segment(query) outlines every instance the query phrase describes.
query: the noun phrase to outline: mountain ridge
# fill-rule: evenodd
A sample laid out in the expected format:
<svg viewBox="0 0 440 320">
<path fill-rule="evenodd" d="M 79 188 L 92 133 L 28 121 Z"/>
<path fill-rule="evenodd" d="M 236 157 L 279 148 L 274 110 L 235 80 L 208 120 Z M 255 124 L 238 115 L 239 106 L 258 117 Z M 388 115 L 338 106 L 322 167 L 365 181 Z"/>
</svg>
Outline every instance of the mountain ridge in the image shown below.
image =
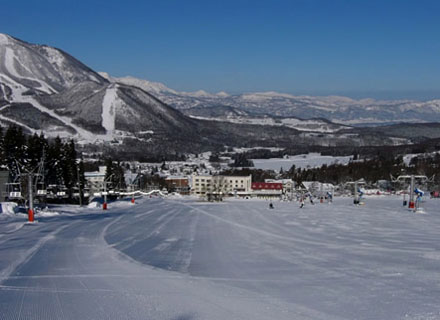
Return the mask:
<svg viewBox="0 0 440 320">
<path fill-rule="evenodd" d="M 348 127 L 323 120 L 325 113 L 310 112 L 311 108 L 304 102 L 302 108 L 309 111 L 305 117 L 285 116 L 276 112 L 276 108 L 288 109 L 285 104 L 296 97 L 290 95 L 271 92 L 234 96 L 223 92 L 212 94 L 202 91 L 180 93 L 160 83 L 130 77 L 114 78 L 107 74 L 96 72 L 64 51 L 45 45 L 31 44 L 0 33 L 0 125 L 18 125 L 30 133 L 43 133 L 49 137 L 73 138 L 81 145 L 90 149 L 111 153 L 116 151 L 125 156 L 140 156 L 146 153 L 164 155 L 179 153 L 216 150 L 230 146 L 253 147 L 288 147 L 294 145 L 307 147 L 313 145 L 331 147 L 347 145 L 357 146 L 411 143 L 411 137 L 394 136 L 373 130 L 355 131 Z M 302 97 L 314 101 L 316 111 L 322 109 L 327 111 L 334 107 L 323 102 L 319 105 L 314 98 Z M 349 98 L 327 97 L 328 101 L 350 103 Z M 436 137 L 437 128 L 431 128 L 430 137 Z"/>
<path fill-rule="evenodd" d="M 120 78 L 111 78 L 111 81 L 126 83 L 148 90 L 149 88 L 143 85 L 142 80 L 156 85 L 156 93 L 161 100 L 179 110 L 185 110 L 202 107 L 209 108 L 219 106 L 230 107 L 254 115 L 270 115 L 281 117 L 304 119 L 324 118 L 332 122 L 348 125 L 375 125 L 406 122 L 440 122 L 440 98 L 426 101 L 420 101 L 404 99 L 396 100 L 377 100 L 370 98 L 356 100 L 348 97 L 331 95 L 327 96 L 312 96 L 302 95 L 298 96 L 273 91 L 244 93 L 232 95 L 222 92 L 215 94 L 208 93 L 204 91 L 188 92 L 181 92 L 168 88 L 164 83 L 156 83 L 132 77 L 124 77 Z M 186 111 L 185 114 L 191 114 L 191 111 Z"/>
</svg>

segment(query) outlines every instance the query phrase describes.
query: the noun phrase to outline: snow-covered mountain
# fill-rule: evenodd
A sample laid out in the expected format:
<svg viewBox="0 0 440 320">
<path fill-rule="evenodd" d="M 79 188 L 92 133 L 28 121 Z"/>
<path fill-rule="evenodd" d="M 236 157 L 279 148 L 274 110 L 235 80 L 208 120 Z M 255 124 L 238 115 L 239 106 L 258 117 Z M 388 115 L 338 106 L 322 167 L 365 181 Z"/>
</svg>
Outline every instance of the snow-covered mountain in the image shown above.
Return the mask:
<svg viewBox="0 0 440 320">
<path fill-rule="evenodd" d="M 192 120 L 162 102 L 152 95 L 134 86 L 112 83 L 63 51 L 49 46 L 31 44 L 0 33 L 0 123 L 7 125 L 13 123 L 21 126 L 30 133 L 43 132 L 49 136 L 73 137 L 86 143 L 101 141 L 111 141 L 129 137 L 140 140 L 149 140 L 154 133 L 158 137 L 162 133 L 180 131 L 180 135 L 194 135 Z"/>
<path fill-rule="evenodd" d="M 338 119 L 349 122 L 355 119 L 371 119 L 375 121 L 396 121 L 395 112 L 402 114 L 402 118 L 422 121 L 439 119 L 439 103 L 388 102 L 385 109 L 372 100 L 354 100 L 342 97 L 299 97 L 271 92 L 236 95 L 229 95 L 223 92 L 212 94 L 203 91 L 191 92 L 180 92 L 171 89 L 160 83 L 137 79 L 132 77 L 114 78 L 104 73 L 99 74 L 63 51 L 52 47 L 28 43 L 0 33 L 0 126 L 16 124 L 29 133 L 43 133 L 50 137 L 58 136 L 72 138 L 90 147 L 97 143 L 118 146 L 118 152 L 135 157 L 147 154 L 165 155 L 216 149 L 228 146 L 267 147 L 312 146 L 358 146 L 408 143 L 413 136 L 401 135 L 401 128 L 396 136 L 377 131 L 358 131 L 330 122 L 323 118 Z M 430 128 L 430 138 L 440 137 L 439 128 Z M 424 139 L 423 128 L 418 128 L 416 138 Z"/>
<path fill-rule="evenodd" d="M 312 119 L 308 118 L 304 119 L 297 117 L 288 116 L 288 117 L 273 116 L 250 109 L 240 108 L 240 103 L 233 102 L 237 97 L 232 96 L 224 92 L 220 92 L 212 94 L 202 90 L 194 92 L 179 92 L 169 88 L 162 83 L 139 79 L 130 76 L 117 78 L 111 77 L 108 73 L 100 72 L 99 74 L 112 83 L 124 84 L 137 87 L 153 94 L 163 101 L 193 118 L 198 119 L 221 121 L 240 124 L 249 124 L 279 126 L 283 126 L 302 131 L 333 132 L 347 128 L 347 126 L 338 125 L 324 119 Z M 237 105 L 236 107 L 231 105 Z"/>
<path fill-rule="evenodd" d="M 108 82 L 98 74 L 68 54 L 60 50 L 44 45 L 40 45 L 30 44 L 12 37 L 4 34 L 0 34 L 0 80 L 2 84 L 3 92 L 11 90 L 11 94 L 18 92 L 29 94 L 53 94 L 69 88 L 82 81 L 91 81 L 102 85 Z"/>
<path fill-rule="evenodd" d="M 334 122 L 347 125 L 362 125 L 387 124 L 405 122 L 440 122 L 440 99 L 422 102 L 410 100 L 386 100 L 364 99 L 357 100 L 346 97 L 336 96 L 297 96 L 275 92 L 261 92 L 232 95 L 222 92 L 215 94 L 211 94 L 204 91 L 190 92 L 178 92 L 160 83 L 154 83 L 129 77 L 124 78 L 112 78 L 111 81 L 126 83 L 154 92 L 149 84 L 154 84 L 154 91 L 158 98 L 177 109 L 184 110 L 186 114 L 197 115 L 201 108 L 208 108 L 204 113 L 207 118 L 216 118 L 216 108 L 220 106 L 225 107 L 232 107 L 251 115 L 260 115 L 301 119 L 311 119 L 322 118 Z M 207 115 L 211 110 L 213 114 L 209 117 Z"/>
</svg>

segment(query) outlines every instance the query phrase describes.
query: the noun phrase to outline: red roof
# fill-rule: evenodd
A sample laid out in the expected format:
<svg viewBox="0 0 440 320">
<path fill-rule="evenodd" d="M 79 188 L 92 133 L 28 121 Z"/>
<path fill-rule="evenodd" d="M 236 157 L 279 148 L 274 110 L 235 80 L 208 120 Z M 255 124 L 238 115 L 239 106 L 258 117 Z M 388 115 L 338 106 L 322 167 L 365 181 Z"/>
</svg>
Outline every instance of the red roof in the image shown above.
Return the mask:
<svg viewBox="0 0 440 320">
<path fill-rule="evenodd" d="M 252 189 L 255 190 L 282 190 L 283 188 L 283 187 L 282 183 L 270 183 L 258 182 L 254 182 L 256 183 L 252 183 Z"/>
</svg>

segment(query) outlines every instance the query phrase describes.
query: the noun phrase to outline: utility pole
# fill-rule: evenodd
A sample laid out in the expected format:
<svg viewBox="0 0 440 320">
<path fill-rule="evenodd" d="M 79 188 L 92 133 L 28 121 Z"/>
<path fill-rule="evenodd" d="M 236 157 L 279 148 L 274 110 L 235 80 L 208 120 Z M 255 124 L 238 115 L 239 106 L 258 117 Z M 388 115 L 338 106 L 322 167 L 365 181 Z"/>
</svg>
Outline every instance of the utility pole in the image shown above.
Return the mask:
<svg viewBox="0 0 440 320">
<path fill-rule="evenodd" d="M 345 183 L 348 184 L 352 184 L 354 188 L 354 198 L 353 202 L 355 205 L 359 205 L 361 200 L 362 192 L 359 191 L 359 185 L 365 184 L 365 182 L 361 179 L 359 180 L 354 181 Z"/>
<path fill-rule="evenodd" d="M 33 198 L 33 174 L 29 172 L 27 175 L 28 175 L 28 188 L 29 200 L 28 219 L 29 222 L 34 222 L 34 217 Z"/>
<path fill-rule="evenodd" d="M 79 192 L 79 205 L 82 206 L 82 195 L 81 184 L 79 172 L 79 168 L 77 165 L 77 180 Z"/>
<path fill-rule="evenodd" d="M 415 179 L 414 175 L 411 175 L 410 178 L 410 191 L 409 208 L 411 209 L 415 209 L 414 193 L 415 183 Z"/>
<path fill-rule="evenodd" d="M 354 183 L 354 204 L 359 204 L 358 191 L 358 183 L 356 180 Z"/>
<path fill-rule="evenodd" d="M 419 181 L 419 183 L 430 182 L 434 181 L 434 175 L 430 178 L 424 175 L 415 175 L 411 174 L 413 175 L 401 175 L 396 178 L 395 179 L 392 175 L 390 179 L 394 182 L 399 182 L 401 183 L 405 181 L 410 180 L 409 191 L 409 198 L 408 209 L 412 209 L 416 212 L 417 210 L 414 198 L 415 197 L 416 181 Z M 405 204 L 405 199 L 404 201 L 404 206 Z"/>
<path fill-rule="evenodd" d="M 323 203 L 324 201 L 323 187 L 323 183 L 321 181 L 320 184 L 320 203 Z"/>
<path fill-rule="evenodd" d="M 111 178 L 114 174 L 111 174 L 111 175 L 106 178 L 108 179 L 104 179 L 103 184 L 103 193 L 104 197 L 103 210 L 107 210 L 107 185 L 108 181 L 107 180 Z"/>
<path fill-rule="evenodd" d="M 107 210 L 107 191 L 106 189 L 107 181 L 104 180 L 103 185 L 103 191 L 104 199 L 103 206 L 103 210 Z"/>
</svg>

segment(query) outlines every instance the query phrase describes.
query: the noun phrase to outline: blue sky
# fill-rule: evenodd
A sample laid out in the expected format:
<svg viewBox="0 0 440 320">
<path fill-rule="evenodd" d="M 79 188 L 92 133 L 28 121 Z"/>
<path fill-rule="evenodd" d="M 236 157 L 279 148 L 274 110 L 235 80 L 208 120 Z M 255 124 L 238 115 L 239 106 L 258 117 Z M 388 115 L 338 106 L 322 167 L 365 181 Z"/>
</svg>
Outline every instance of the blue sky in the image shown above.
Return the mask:
<svg viewBox="0 0 440 320">
<path fill-rule="evenodd" d="M 50 0 L 40 1 L 0 0 L 1 15 L 0 31 L 33 43 L 47 44 L 63 49 L 97 71 L 105 71 L 114 76 L 129 75 L 163 83 L 176 90 L 192 91 L 201 89 L 211 92 L 224 91 L 232 93 L 259 91 L 276 91 L 298 94 L 322 95 L 335 94 L 357 97 L 429 99 L 440 96 L 440 0 L 393 1 L 389 0 L 293 0 L 289 1 L 275 0 L 194 1 L 190 0 L 122 1 L 84 1 Z"/>
</svg>

